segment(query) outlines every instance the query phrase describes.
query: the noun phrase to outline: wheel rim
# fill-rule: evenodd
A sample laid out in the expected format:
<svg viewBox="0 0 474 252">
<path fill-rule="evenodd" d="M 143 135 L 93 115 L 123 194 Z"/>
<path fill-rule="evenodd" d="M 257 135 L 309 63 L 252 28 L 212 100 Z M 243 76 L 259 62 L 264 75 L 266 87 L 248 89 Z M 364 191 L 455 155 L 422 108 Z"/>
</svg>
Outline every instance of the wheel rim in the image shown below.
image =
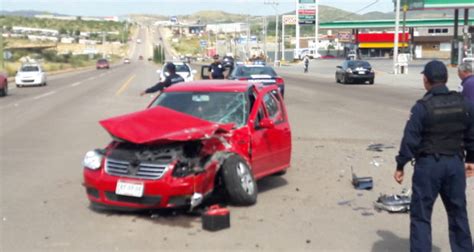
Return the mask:
<svg viewBox="0 0 474 252">
<path fill-rule="evenodd" d="M 254 186 L 253 179 L 248 168 L 244 163 L 240 162 L 237 165 L 236 170 L 238 175 L 240 179 L 241 185 L 244 190 L 247 194 L 251 195 L 253 194 L 255 189 Z"/>
</svg>

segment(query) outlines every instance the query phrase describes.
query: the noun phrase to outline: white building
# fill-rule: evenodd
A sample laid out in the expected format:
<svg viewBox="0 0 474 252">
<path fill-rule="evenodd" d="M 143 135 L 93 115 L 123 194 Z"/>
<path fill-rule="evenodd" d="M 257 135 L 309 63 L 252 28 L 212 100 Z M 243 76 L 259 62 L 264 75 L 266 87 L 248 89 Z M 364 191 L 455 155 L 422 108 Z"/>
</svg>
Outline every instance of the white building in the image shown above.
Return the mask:
<svg viewBox="0 0 474 252">
<path fill-rule="evenodd" d="M 28 27 L 14 26 L 12 28 L 12 32 L 15 33 L 20 34 L 18 33 L 27 34 L 31 34 L 35 33 L 37 34 L 41 34 L 53 36 L 57 36 L 59 34 L 58 30 L 50 29 L 32 28 Z"/>
<path fill-rule="evenodd" d="M 224 23 L 220 24 L 208 24 L 206 27 L 206 31 L 216 33 L 242 33 L 247 31 L 248 27 L 249 26 L 245 23 Z"/>
</svg>

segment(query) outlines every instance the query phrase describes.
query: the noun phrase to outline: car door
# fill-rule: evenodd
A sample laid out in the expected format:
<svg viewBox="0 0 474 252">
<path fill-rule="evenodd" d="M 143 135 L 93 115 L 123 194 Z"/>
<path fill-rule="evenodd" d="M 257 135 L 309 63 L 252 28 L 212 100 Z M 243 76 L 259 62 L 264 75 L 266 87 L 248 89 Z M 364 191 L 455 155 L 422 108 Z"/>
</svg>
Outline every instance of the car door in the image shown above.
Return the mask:
<svg viewBox="0 0 474 252">
<path fill-rule="evenodd" d="M 209 65 L 203 65 L 201 68 L 201 79 L 204 80 L 210 79 L 209 74 L 210 76 Z"/>
<path fill-rule="evenodd" d="M 269 90 L 261 94 L 255 105 L 256 109 L 252 122 L 251 129 L 252 127 L 251 153 L 252 165 L 256 178 L 260 178 L 288 167 L 290 162 L 291 150 L 291 133 L 285 110 L 281 98 L 276 89 Z"/>
</svg>

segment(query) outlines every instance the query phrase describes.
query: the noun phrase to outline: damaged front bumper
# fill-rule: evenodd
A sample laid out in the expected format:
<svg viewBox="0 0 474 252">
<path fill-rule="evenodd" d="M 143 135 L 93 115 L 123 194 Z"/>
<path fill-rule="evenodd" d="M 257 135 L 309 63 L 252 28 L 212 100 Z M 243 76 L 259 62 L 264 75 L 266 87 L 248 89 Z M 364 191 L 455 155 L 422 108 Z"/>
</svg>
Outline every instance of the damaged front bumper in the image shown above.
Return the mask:
<svg viewBox="0 0 474 252">
<path fill-rule="evenodd" d="M 166 172 L 163 177 L 157 180 L 151 180 L 113 176 L 106 173 L 103 169 L 97 170 L 84 169 L 84 185 L 88 197 L 90 201 L 101 206 L 119 209 L 148 209 L 194 207 L 200 204 L 203 200 L 203 198 L 212 192 L 214 176 L 210 176 L 210 172 L 207 171 L 202 173 L 189 175 L 181 178 L 173 177 L 171 171 Z M 137 196 L 124 195 L 118 188 L 119 181 L 122 183 L 126 183 L 138 185 L 142 188 L 142 196 Z"/>
</svg>

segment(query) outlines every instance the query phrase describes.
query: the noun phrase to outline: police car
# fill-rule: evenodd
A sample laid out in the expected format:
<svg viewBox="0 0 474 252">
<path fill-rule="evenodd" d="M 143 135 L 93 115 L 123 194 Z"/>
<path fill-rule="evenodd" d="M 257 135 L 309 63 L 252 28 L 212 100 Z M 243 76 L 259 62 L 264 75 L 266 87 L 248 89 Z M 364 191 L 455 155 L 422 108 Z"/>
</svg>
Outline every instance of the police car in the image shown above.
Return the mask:
<svg viewBox="0 0 474 252">
<path fill-rule="evenodd" d="M 284 88 L 285 86 L 284 79 L 278 75 L 272 67 L 266 65 L 262 62 L 255 62 L 252 64 L 239 64 L 237 63 L 228 78 L 234 80 L 239 80 L 253 82 L 257 83 L 261 83 L 265 85 L 271 85 L 276 84 L 281 92 L 282 96 L 284 95 Z"/>
</svg>

